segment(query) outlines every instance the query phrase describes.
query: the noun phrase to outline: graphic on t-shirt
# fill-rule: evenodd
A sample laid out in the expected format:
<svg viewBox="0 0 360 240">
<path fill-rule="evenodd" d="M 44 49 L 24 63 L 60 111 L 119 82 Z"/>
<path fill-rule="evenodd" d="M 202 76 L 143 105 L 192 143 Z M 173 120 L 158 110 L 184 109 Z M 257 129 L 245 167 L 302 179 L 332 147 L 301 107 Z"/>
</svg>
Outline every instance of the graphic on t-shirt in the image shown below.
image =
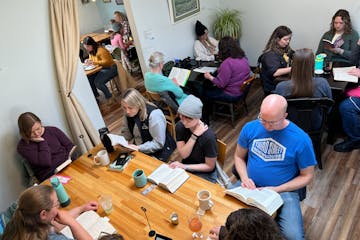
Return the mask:
<svg viewBox="0 0 360 240">
<path fill-rule="evenodd" d="M 286 151 L 286 147 L 285 147 L 278 142 L 271 138 L 266 138 L 262 139 L 257 139 L 253 141 L 253 144 L 251 150 L 252 152 L 265 161 L 283 161 L 285 156 Z"/>
</svg>

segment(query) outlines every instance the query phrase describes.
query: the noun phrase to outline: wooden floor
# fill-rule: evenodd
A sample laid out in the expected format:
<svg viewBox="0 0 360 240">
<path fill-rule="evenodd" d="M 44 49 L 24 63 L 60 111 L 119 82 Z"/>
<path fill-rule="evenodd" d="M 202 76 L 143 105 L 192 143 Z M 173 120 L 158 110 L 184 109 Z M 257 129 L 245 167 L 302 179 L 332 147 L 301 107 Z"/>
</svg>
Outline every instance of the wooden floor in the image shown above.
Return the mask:
<svg viewBox="0 0 360 240">
<path fill-rule="evenodd" d="M 324 240 L 331 239 L 335 240 L 352 239 L 360 239 L 360 150 L 355 150 L 349 153 L 338 153 L 333 151 L 331 145 L 327 145 L 323 153 L 323 171 L 316 168 L 315 175 L 315 179 L 308 189 L 307 197 L 302 203 L 306 239 L 315 240 L 323 239 Z M 253 84 L 247 99 L 249 111 L 250 113 L 241 115 L 233 127 L 230 120 L 226 119 L 220 119 L 212 120 L 210 124 L 217 136 L 227 144 L 227 159 L 224 166 L 226 172 L 230 174 L 233 163 L 233 157 L 239 133 L 243 125 L 247 122 L 256 118 L 263 95 L 258 81 Z M 109 104 L 100 104 L 100 108 L 103 114 L 104 119 L 111 132 L 116 133 L 120 133 L 121 119 L 120 97 L 117 97 L 117 103 Z M 179 159 L 178 153 L 174 153 L 172 159 Z"/>
</svg>

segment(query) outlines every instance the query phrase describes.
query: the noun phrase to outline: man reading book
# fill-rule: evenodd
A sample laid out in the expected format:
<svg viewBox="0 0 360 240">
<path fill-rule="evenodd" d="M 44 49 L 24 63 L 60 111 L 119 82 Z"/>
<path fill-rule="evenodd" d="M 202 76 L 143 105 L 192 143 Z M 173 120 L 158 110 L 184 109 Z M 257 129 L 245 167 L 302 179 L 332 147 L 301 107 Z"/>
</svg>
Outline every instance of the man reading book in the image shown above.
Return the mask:
<svg viewBox="0 0 360 240">
<path fill-rule="evenodd" d="M 316 164 L 315 156 L 311 140 L 307 134 L 293 123 L 286 119 L 287 115 L 287 103 L 285 98 L 279 95 L 271 94 L 264 99 L 261 106 L 258 120 L 254 120 L 246 124 L 243 128 L 240 134 L 234 158 L 236 170 L 241 179 L 241 187 L 252 189 L 259 188 L 269 188 L 279 193 L 284 201 L 283 206 L 279 209 L 276 220 L 285 239 L 304 239 L 304 233 L 303 222 L 301 212 L 299 190 L 302 189 L 311 182 L 314 176 L 314 167 Z"/>
</svg>

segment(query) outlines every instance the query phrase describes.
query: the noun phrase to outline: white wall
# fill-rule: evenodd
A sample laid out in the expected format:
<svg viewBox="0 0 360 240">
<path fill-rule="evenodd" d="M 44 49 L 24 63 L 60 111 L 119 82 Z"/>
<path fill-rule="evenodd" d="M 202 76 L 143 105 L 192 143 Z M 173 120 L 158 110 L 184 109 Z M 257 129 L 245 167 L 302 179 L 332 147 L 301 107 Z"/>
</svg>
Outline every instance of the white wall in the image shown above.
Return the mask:
<svg viewBox="0 0 360 240">
<path fill-rule="evenodd" d="M 331 19 L 335 12 L 339 9 L 347 9 L 350 13 L 354 28 L 359 32 L 360 30 L 360 2 L 353 0 L 332 1 L 330 5 L 328 0 L 311 0 L 293 1 L 273 0 L 269 1 L 257 0 L 227 0 L 222 2 L 223 7 L 237 9 L 241 11 L 241 15 L 243 30 L 243 34 L 240 42 L 248 57 L 251 65 L 255 65 L 258 57 L 264 48 L 268 39 L 275 28 L 280 25 L 287 25 L 293 32 L 293 37 L 291 43 L 292 49 L 297 49 L 307 47 L 316 51 L 320 38 L 325 31 L 329 30 Z"/>
<path fill-rule="evenodd" d="M 20 157 L 16 151 L 16 146 L 19 139 L 17 121 L 19 114 L 25 111 L 32 111 L 40 117 L 45 125 L 54 125 L 69 133 L 61 101 L 58 92 L 58 84 L 56 80 L 50 30 L 49 11 L 48 0 L 38 0 L 35 5 L 33 1 L 20 0 L 18 1 L 9 1 L 1 5 L 0 12 L 1 19 L 0 24 L 1 34 L 0 50 L 1 54 L 0 61 L 0 79 L 2 86 L 0 97 L 1 112 L 0 117 L 0 201 L 0 211 L 9 205 L 25 187 L 25 182 L 22 176 L 22 167 L 20 163 Z M 82 69 L 78 74 L 79 79 L 76 84 L 75 89 L 90 115 L 96 128 L 103 126 L 104 124 L 86 78 Z"/>
<path fill-rule="evenodd" d="M 101 18 L 96 2 L 89 1 L 89 3 L 83 4 L 82 5 L 81 0 L 75 0 L 78 2 L 78 6 L 79 22 L 80 34 L 84 34 L 93 32 L 104 28 L 104 24 Z"/>
<path fill-rule="evenodd" d="M 148 59 L 151 53 L 155 51 L 160 51 L 164 53 L 167 60 L 172 60 L 175 58 L 184 58 L 188 56 L 193 57 L 193 46 L 195 38 L 195 24 L 196 20 L 200 20 L 211 31 L 211 24 L 213 20 L 220 1 L 216 0 L 200 0 L 200 5 L 201 9 L 200 13 L 175 24 L 171 24 L 168 2 L 167 0 L 154 0 L 150 1 L 136 0 L 126 1 L 125 5 L 126 11 L 129 18 L 130 24 L 135 24 L 135 31 L 132 29 L 134 35 L 136 47 L 137 46 L 141 45 L 142 52 L 139 57 L 140 61 L 144 58 L 145 63 L 141 61 L 141 69 L 147 69 Z"/>
</svg>

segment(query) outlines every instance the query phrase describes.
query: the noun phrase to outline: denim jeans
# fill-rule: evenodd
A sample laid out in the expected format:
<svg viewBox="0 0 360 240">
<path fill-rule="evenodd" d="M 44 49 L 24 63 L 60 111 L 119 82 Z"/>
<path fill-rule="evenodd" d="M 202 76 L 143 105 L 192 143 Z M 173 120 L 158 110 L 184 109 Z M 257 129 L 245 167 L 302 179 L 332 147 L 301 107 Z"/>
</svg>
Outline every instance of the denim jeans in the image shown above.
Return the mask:
<svg viewBox="0 0 360 240">
<path fill-rule="evenodd" d="M 282 207 L 278 210 L 277 215 L 275 219 L 277 222 L 282 233 L 287 240 L 295 240 L 304 239 L 304 230 L 302 214 L 300 204 L 299 196 L 298 192 L 294 191 L 295 192 L 285 192 L 279 193 L 284 202 Z"/>
<path fill-rule="evenodd" d="M 214 172 L 209 173 L 201 172 L 192 172 L 193 174 L 198 176 L 204 179 L 213 183 L 216 183 L 217 178 L 217 174 L 215 170 Z"/>
<path fill-rule="evenodd" d="M 341 114 L 343 126 L 343 129 L 348 136 L 350 141 L 359 140 L 360 140 L 360 98 L 356 97 L 350 97 L 341 102 L 339 109 Z"/>
<path fill-rule="evenodd" d="M 97 91 L 97 88 L 102 91 L 107 99 L 112 97 L 112 95 L 106 85 L 107 82 L 116 76 L 117 76 L 117 66 L 118 65 L 114 64 L 110 67 L 106 68 L 104 67 L 98 72 L 89 76 L 88 77 L 92 90 L 96 98 L 99 95 Z"/>
<path fill-rule="evenodd" d="M 232 96 L 228 94 L 225 93 L 222 89 L 215 87 L 212 88 L 208 90 L 205 90 L 204 95 L 205 95 L 205 99 L 210 100 L 216 101 L 216 100 L 228 102 L 233 102 L 238 100 L 241 98 L 241 94 L 240 96 Z"/>
</svg>

